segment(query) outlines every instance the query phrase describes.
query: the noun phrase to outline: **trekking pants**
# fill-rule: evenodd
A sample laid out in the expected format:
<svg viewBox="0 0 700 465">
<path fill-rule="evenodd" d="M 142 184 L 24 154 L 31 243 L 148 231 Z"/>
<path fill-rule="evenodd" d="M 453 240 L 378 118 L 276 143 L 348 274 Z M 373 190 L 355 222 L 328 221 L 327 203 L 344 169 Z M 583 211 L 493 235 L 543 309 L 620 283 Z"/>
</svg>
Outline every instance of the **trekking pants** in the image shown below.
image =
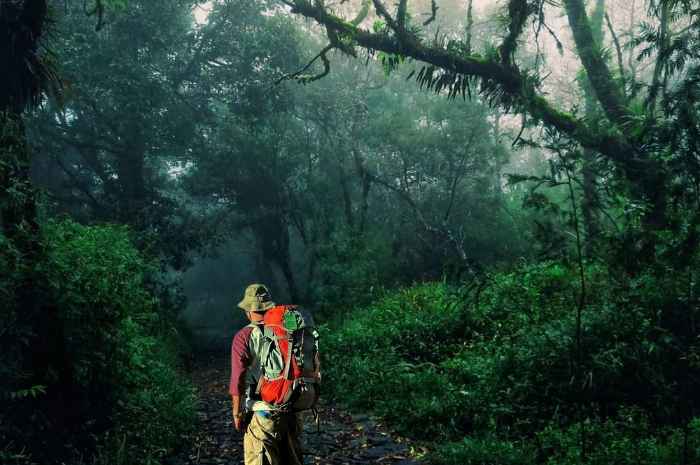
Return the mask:
<svg viewBox="0 0 700 465">
<path fill-rule="evenodd" d="M 256 412 L 252 417 L 244 435 L 244 449 L 245 465 L 302 465 L 303 461 L 300 440 L 302 425 L 299 417 L 295 414 L 285 414 L 265 417 Z"/>
</svg>

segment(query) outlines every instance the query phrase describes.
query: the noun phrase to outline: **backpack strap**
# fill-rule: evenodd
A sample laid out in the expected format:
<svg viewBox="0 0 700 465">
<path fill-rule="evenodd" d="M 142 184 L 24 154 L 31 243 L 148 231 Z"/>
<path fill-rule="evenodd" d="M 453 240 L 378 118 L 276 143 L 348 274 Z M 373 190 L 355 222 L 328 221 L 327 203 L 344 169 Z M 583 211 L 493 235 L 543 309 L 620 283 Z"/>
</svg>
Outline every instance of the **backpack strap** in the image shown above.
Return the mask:
<svg viewBox="0 0 700 465">
<path fill-rule="evenodd" d="M 288 379 L 290 370 L 292 364 L 292 360 L 293 344 L 291 338 L 288 338 L 288 342 L 287 359 L 286 357 L 284 372 L 282 376 L 282 379 Z"/>
<path fill-rule="evenodd" d="M 264 374 L 261 374 L 260 378 L 259 376 L 258 382 L 256 388 L 256 395 L 260 395 L 262 387 L 264 380 Z"/>
<path fill-rule="evenodd" d="M 274 381 L 288 378 L 291 367 L 292 354 L 293 348 L 293 341 L 287 336 L 278 336 L 270 329 L 273 327 L 283 328 L 286 333 L 286 328 L 284 326 L 275 324 L 268 324 L 261 327 L 264 337 L 273 341 L 286 340 L 288 341 L 288 346 L 287 355 L 283 372 L 276 378 L 267 380 L 270 381 Z M 271 344 L 265 344 L 260 358 L 263 364 L 269 355 L 271 347 Z M 260 394 L 265 378 L 265 374 L 260 375 L 256 388 L 256 394 Z"/>
</svg>

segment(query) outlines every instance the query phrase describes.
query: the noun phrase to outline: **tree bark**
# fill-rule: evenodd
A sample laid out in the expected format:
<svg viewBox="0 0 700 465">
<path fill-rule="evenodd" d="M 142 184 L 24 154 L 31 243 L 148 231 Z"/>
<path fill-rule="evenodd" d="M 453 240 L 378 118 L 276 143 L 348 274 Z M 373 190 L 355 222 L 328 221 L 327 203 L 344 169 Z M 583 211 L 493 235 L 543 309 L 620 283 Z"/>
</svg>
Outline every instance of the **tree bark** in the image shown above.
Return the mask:
<svg viewBox="0 0 700 465">
<path fill-rule="evenodd" d="M 465 48 L 468 54 L 472 54 L 472 48 L 473 26 L 473 0 L 467 0 L 467 10 L 466 29 Z"/>
<path fill-rule="evenodd" d="M 592 27 L 587 16 L 583 2 L 579 0 L 563 0 L 569 23 L 580 59 L 585 69 L 593 91 L 604 112 L 610 121 L 614 123 L 620 128 L 624 127 L 629 121 L 629 113 L 624 103 L 623 95 L 614 80 L 602 52 L 602 44 L 596 40 Z"/>
</svg>

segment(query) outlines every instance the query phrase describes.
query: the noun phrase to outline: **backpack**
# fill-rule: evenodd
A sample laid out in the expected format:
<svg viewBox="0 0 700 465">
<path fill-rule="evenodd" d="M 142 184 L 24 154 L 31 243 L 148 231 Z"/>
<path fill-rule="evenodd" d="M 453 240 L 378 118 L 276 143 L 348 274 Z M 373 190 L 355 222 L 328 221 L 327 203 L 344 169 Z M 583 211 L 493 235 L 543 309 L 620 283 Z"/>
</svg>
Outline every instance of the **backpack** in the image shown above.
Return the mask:
<svg viewBox="0 0 700 465">
<path fill-rule="evenodd" d="M 280 410 L 300 411 L 314 409 L 320 394 L 320 358 L 318 348 L 318 333 L 315 329 L 312 317 L 308 312 L 297 306 L 285 305 L 274 307 L 266 311 L 261 329 L 262 335 L 260 358 L 261 374 L 256 391 L 262 400 Z"/>
</svg>

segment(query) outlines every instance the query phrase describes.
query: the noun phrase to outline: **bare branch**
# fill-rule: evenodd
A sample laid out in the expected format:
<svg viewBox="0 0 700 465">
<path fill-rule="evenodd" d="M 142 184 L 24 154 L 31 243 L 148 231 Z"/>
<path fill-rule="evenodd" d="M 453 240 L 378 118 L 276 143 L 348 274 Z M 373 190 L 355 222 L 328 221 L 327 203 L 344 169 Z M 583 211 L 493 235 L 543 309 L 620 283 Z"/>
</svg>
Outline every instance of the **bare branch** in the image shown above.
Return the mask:
<svg viewBox="0 0 700 465">
<path fill-rule="evenodd" d="M 90 202 L 95 210 L 99 212 L 103 208 L 102 204 L 98 201 L 88 187 L 80 180 L 76 174 L 65 165 L 59 156 L 54 156 L 53 158 L 56 163 L 67 176 L 72 180 L 73 186 L 82 192 L 85 196 Z"/>
<path fill-rule="evenodd" d="M 312 59 L 301 69 L 293 73 L 285 75 L 278 79 L 275 84 L 278 85 L 285 80 L 297 80 L 305 84 L 318 80 L 329 74 L 330 70 L 330 63 L 327 57 L 327 53 L 336 47 L 332 44 L 328 44 Z M 307 75 L 303 74 L 320 58 L 324 65 L 324 69 L 321 73 L 314 75 Z"/>
<path fill-rule="evenodd" d="M 472 53 L 472 45 L 473 23 L 473 0 L 468 0 L 467 11 L 465 47 L 467 53 L 470 54 Z M 433 8 L 435 8 L 435 0 L 433 0 L 432 3 Z M 433 11 L 433 18 L 435 13 Z"/>
<path fill-rule="evenodd" d="M 605 16 L 606 22 L 614 43 L 617 55 L 618 64 L 621 81 L 621 86 L 624 93 L 626 87 L 625 68 L 624 70 L 622 51 L 620 43 L 618 37 L 615 32 L 611 21 L 609 16 L 606 11 Z"/>
<path fill-rule="evenodd" d="M 396 193 L 412 210 L 419 224 L 428 232 L 434 235 L 434 237 L 444 240 L 451 244 L 462 262 L 473 276 L 480 276 L 482 271 L 480 264 L 476 262 L 468 256 L 464 248 L 463 242 L 456 237 L 446 221 L 439 228 L 429 223 L 423 214 L 419 206 L 411 196 L 409 192 L 393 184 L 370 173 L 367 174 L 375 184 L 382 186 Z"/>
<path fill-rule="evenodd" d="M 428 25 L 436 19 L 436 15 L 439 8 L 436 3 L 436 0 L 431 0 L 431 15 L 427 20 L 423 22 L 423 26 L 427 26 Z"/>
<path fill-rule="evenodd" d="M 406 29 L 407 4 L 407 0 L 400 0 L 397 11 L 397 24 L 399 31 L 405 31 Z"/>
</svg>

